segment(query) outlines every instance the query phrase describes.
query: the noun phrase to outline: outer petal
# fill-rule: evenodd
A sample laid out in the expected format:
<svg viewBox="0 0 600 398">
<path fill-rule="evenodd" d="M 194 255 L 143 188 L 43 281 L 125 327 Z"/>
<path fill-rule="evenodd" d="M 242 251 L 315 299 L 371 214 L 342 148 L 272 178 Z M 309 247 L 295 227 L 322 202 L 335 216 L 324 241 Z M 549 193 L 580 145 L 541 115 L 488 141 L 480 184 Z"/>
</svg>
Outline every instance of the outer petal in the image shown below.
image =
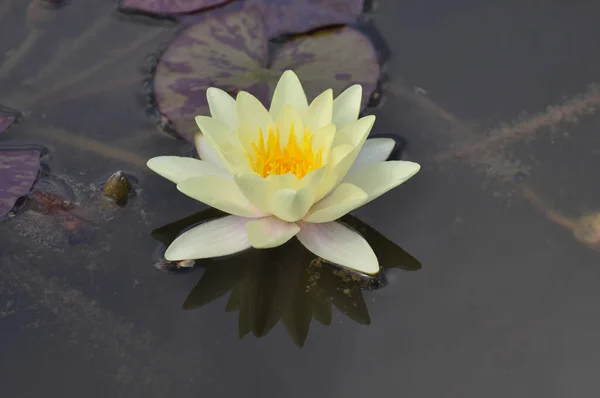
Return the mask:
<svg viewBox="0 0 600 398">
<path fill-rule="evenodd" d="M 365 164 L 383 162 L 388 159 L 395 146 L 395 141 L 390 138 L 372 138 L 366 140 L 357 157 L 351 168 L 353 168 Z"/>
<path fill-rule="evenodd" d="M 279 246 L 287 242 L 301 230 L 295 223 L 289 223 L 272 216 L 248 221 L 246 225 L 246 228 L 249 240 L 254 248 L 271 248 Z"/>
<path fill-rule="evenodd" d="M 285 221 L 292 222 L 298 221 L 304 217 L 314 202 L 314 194 L 312 189 L 308 188 L 298 190 L 290 189 L 284 189 L 276 191 L 271 197 L 269 203 L 269 207 L 272 213 L 279 218 Z"/>
<path fill-rule="evenodd" d="M 214 174 L 219 174 L 224 175 L 225 171 L 206 161 L 196 159 L 187 157 L 167 156 L 161 156 L 152 158 L 147 162 L 147 166 L 152 170 L 163 177 L 177 184 L 189 178 L 204 176 Z"/>
<path fill-rule="evenodd" d="M 373 250 L 364 238 L 354 231 L 347 227 L 337 222 L 331 222 L 320 224 L 316 224 L 301 222 L 299 223 L 301 230 L 297 236 L 299 240 L 309 251 L 326 260 L 342 266 L 350 268 L 363 273 L 373 275 L 379 273 L 379 266 L 377 258 Z"/>
<path fill-rule="evenodd" d="M 233 181 L 220 175 L 205 175 L 207 176 L 193 178 L 185 180 L 177 185 L 178 190 L 190 197 L 217 209 L 235 215 L 245 217 L 258 217 L 266 215 L 266 214 L 252 206 Z"/>
<path fill-rule="evenodd" d="M 333 105 L 333 89 L 328 89 L 314 99 L 310 105 L 304 117 L 304 124 L 313 131 L 319 130 L 321 128 L 332 123 Z"/>
<path fill-rule="evenodd" d="M 368 197 L 367 193 L 355 185 L 344 183 L 337 186 L 335 190 L 329 195 L 312 206 L 310 210 L 302 220 L 313 223 L 322 223 L 332 221 L 338 219 L 352 210 L 360 206 L 366 201 Z"/>
<path fill-rule="evenodd" d="M 277 118 L 286 104 L 294 107 L 302 116 L 308 107 L 308 102 L 300 81 L 295 73 L 291 70 L 287 70 L 282 75 L 275 89 L 272 99 L 270 110 L 271 118 Z"/>
<path fill-rule="evenodd" d="M 187 231 L 174 240 L 168 248 L 165 254 L 165 258 L 169 261 L 175 261 L 191 259 L 201 259 L 228 255 L 243 251 L 251 247 L 246 231 L 246 219 L 241 217 L 233 216 L 227 216 L 222 218 L 206 222 Z"/>
<path fill-rule="evenodd" d="M 224 123 L 233 130 L 237 129 L 239 124 L 237 115 L 236 102 L 228 93 L 220 89 L 213 87 L 209 87 L 206 93 L 210 112 L 212 117 Z"/>
<path fill-rule="evenodd" d="M 336 126 L 338 130 L 357 120 L 359 115 L 362 95 L 362 86 L 357 84 L 348 88 L 336 98 L 333 104 L 333 122 Z"/>
<path fill-rule="evenodd" d="M 200 132 L 194 135 L 194 140 L 197 152 L 201 160 L 208 162 L 224 170 L 226 170 L 225 166 L 221 160 L 221 155 L 212 147 L 207 139 Z"/>
<path fill-rule="evenodd" d="M 420 165 L 416 163 L 407 161 L 389 161 L 387 162 L 367 164 L 349 171 L 342 182 L 356 185 L 368 194 L 368 199 L 362 205 L 378 197 L 401 184 L 417 173 L 420 169 Z"/>
<path fill-rule="evenodd" d="M 240 125 L 250 129 L 255 132 L 255 137 L 250 140 L 255 141 L 258 137 L 258 128 L 262 129 L 263 133 L 268 135 L 269 127 L 273 125 L 273 121 L 269 113 L 260 101 L 252 95 L 243 91 L 238 93 L 236 101 L 236 107 Z"/>
</svg>

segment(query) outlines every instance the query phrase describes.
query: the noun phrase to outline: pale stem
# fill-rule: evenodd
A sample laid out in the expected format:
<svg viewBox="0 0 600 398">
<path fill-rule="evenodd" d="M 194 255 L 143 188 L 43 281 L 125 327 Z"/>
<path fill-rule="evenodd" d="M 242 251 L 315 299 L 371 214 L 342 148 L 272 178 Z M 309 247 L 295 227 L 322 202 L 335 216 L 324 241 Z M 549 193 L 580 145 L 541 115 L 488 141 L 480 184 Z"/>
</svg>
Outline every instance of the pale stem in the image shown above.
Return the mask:
<svg viewBox="0 0 600 398">
<path fill-rule="evenodd" d="M 58 128 L 43 126 L 33 126 L 28 130 L 28 134 L 41 137 L 70 146 L 77 150 L 82 150 L 94 153 L 107 158 L 110 158 L 128 163 L 143 171 L 148 170 L 146 166 L 147 158 L 135 154 L 123 149 L 114 147 L 96 140 Z"/>
<path fill-rule="evenodd" d="M 105 27 L 111 20 L 108 15 L 105 15 L 95 21 L 93 25 L 75 39 L 75 41 L 67 48 L 61 48 L 51 60 L 35 75 L 29 79 L 27 79 L 24 83 L 29 85 L 33 85 L 37 83 L 41 80 L 49 76 L 63 65 L 66 58 L 72 54 L 76 53 L 87 45 L 89 40 L 95 37 L 101 29 Z"/>
<path fill-rule="evenodd" d="M 0 3 L 0 20 L 8 13 L 11 8 L 13 0 L 3 0 L 2 3 L 1 5 Z"/>
<path fill-rule="evenodd" d="M 552 221 L 565 228 L 572 230 L 576 227 L 576 222 L 558 213 L 554 210 L 537 195 L 532 189 L 523 184 L 522 189 L 524 197 L 530 201 L 539 211 L 545 215 Z"/>
<path fill-rule="evenodd" d="M 61 91 L 63 91 L 89 78 L 90 76 L 124 57 L 132 52 L 139 47 L 158 36 L 162 31 L 153 31 L 140 37 L 129 45 L 116 51 L 110 56 L 97 63 L 92 67 L 73 76 L 70 79 L 62 81 L 44 90 L 40 91 L 36 94 L 27 98 L 26 105 L 29 106 L 43 98 L 53 95 Z"/>
<path fill-rule="evenodd" d="M 52 102 L 54 105 L 74 100 L 96 95 L 113 92 L 113 91 L 130 86 L 141 83 L 140 77 L 132 77 L 111 81 L 101 81 L 93 85 L 88 85 L 83 88 L 79 88 L 75 91 L 73 91 L 59 97 L 54 98 Z"/>
<path fill-rule="evenodd" d="M 17 66 L 22 59 L 27 56 L 27 55 L 41 37 L 43 32 L 37 29 L 33 29 L 26 38 L 16 50 L 12 53 L 8 59 L 4 64 L 0 66 L 0 79 L 8 77 L 13 69 Z"/>
</svg>

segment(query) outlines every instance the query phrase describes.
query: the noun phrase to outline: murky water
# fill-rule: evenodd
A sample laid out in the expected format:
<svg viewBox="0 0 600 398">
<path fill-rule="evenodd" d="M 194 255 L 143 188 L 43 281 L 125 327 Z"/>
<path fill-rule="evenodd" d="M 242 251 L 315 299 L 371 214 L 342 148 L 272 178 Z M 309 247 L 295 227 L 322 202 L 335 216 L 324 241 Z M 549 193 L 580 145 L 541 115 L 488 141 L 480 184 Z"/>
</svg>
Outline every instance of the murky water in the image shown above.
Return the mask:
<svg viewBox="0 0 600 398">
<path fill-rule="evenodd" d="M 58 195 L 18 202 L 16 213 L 0 223 L 0 383 L 3 396 L 179 397 L 248 395 L 298 397 L 305 395 L 359 397 L 376 394 L 412 397 L 448 396 L 455 397 L 589 397 L 598 395 L 600 273 L 595 224 L 579 218 L 600 211 L 598 115 L 600 59 L 594 38 L 600 34 L 596 18 L 600 7 L 591 2 L 429 1 L 375 2 L 374 10 L 364 17 L 377 29 L 390 52 L 379 105 L 368 111 L 377 114 L 376 132 L 401 134 L 410 144 L 403 157 L 424 165 L 417 177 L 353 214 L 407 251 L 400 253 L 386 240 L 379 250 L 403 261 L 386 270 L 385 279 L 367 281 L 314 261 L 299 247 L 205 263 L 194 268 L 167 272 L 160 267 L 161 241 L 172 239 L 172 230 L 162 227 L 183 219 L 178 228 L 200 221 L 202 205 L 178 193 L 171 183 L 145 169 L 146 159 L 163 154 L 192 155 L 192 145 L 162 133 L 149 114 L 147 82 L 152 60 L 180 30 L 174 22 L 118 13 L 110 1 L 71 1 L 59 10 L 33 13 L 27 1 L 5 0 L 0 5 L 0 104 L 22 112 L 21 120 L 0 136 L 0 148 L 44 149 L 42 174 L 34 190 Z M 133 175 L 135 194 L 121 207 L 101 195 L 99 186 L 117 169 Z"/>
</svg>

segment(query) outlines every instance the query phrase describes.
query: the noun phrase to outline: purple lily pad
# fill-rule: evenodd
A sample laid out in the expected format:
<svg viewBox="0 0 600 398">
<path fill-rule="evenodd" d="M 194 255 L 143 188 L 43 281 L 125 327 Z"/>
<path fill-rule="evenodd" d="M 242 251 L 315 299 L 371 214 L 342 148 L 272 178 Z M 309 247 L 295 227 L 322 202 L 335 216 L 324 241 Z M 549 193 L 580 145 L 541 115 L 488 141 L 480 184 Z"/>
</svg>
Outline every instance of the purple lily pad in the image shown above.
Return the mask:
<svg viewBox="0 0 600 398">
<path fill-rule="evenodd" d="M 135 10 L 149 13 L 162 15 L 167 14 L 176 14 L 196 12 L 208 8 L 210 8 L 227 2 L 231 0 L 121 0 L 121 8 L 131 10 Z"/>
<path fill-rule="evenodd" d="M 37 151 L 31 151 L 11 150 L 9 148 L 3 148 L 0 142 L 0 218 L 4 217 L 13 207 L 17 199 L 28 194 L 37 177 L 40 166 L 40 153 Z M 0 134 L 10 126 L 15 121 L 16 117 L 7 113 L 0 113 Z"/>
<path fill-rule="evenodd" d="M 291 34 L 304 33 L 319 28 L 329 26 L 347 24 L 355 21 L 362 14 L 364 0 L 259 0 L 265 3 L 265 17 L 268 22 L 267 27 L 267 34 L 270 38 L 285 34 Z"/>
<path fill-rule="evenodd" d="M 28 194 L 37 177 L 40 166 L 40 153 L 37 151 L 3 151 L 0 147 L 0 217 L 5 216 L 13 207 L 18 199 Z"/>
<path fill-rule="evenodd" d="M 375 89 L 380 75 L 380 69 L 377 52 L 368 38 L 358 31 L 350 27 L 334 28 L 295 37 L 283 43 L 274 51 L 269 52 L 268 33 L 260 10 L 253 8 L 208 17 L 184 29 L 178 37 L 170 43 L 158 63 L 154 78 L 155 97 L 160 112 L 169 119 L 179 134 L 189 141 L 198 130 L 193 117 L 209 113 L 206 98 L 206 89 L 212 86 L 223 89 L 233 95 L 242 90 L 252 93 L 267 105 L 279 78 L 285 70 L 292 69 L 298 74 L 310 100 L 330 87 L 336 96 L 351 85 L 357 83 L 363 86 L 363 107 L 367 104 L 369 97 Z"/>
<path fill-rule="evenodd" d="M 3 114 L 0 111 L 0 134 L 9 127 L 15 121 L 15 117 L 11 115 L 7 115 Z"/>
<path fill-rule="evenodd" d="M 362 14 L 365 0 L 242 0 L 231 3 L 229 10 L 250 9 L 255 8 L 260 10 L 266 22 L 266 34 L 270 39 L 282 35 L 298 34 L 305 33 L 320 28 L 347 24 L 353 22 Z M 197 13 L 179 15 L 178 19 L 185 24 L 193 24 L 205 18 L 206 14 Z"/>
</svg>

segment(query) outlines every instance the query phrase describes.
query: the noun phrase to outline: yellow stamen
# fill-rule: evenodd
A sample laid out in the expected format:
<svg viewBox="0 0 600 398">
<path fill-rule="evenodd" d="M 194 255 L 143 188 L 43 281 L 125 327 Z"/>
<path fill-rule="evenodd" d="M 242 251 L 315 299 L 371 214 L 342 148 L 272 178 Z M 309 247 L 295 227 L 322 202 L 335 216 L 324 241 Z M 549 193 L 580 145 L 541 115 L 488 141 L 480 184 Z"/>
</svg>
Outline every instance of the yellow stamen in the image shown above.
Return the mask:
<svg viewBox="0 0 600 398">
<path fill-rule="evenodd" d="M 311 171 L 322 166 L 322 149 L 317 150 L 314 154 L 312 147 L 312 134 L 308 128 L 304 131 L 301 144 L 297 143 L 296 134 L 293 123 L 290 128 L 289 138 L 286 145 L 282 147 L 280 141 L 280 133 L 278 128 L 269 127 L 269 132 L 265 143 L 263 132 L 259 127 L 259 136 L 258 143 L 250 143 L 254 154 L 247 154 L 247 157 L 253 170 L 264 178 L 272 174 L 276 174 L 280 175 L 290 173 L 294 174 L 299 178 L 303 177 Z"/>
</svg>

